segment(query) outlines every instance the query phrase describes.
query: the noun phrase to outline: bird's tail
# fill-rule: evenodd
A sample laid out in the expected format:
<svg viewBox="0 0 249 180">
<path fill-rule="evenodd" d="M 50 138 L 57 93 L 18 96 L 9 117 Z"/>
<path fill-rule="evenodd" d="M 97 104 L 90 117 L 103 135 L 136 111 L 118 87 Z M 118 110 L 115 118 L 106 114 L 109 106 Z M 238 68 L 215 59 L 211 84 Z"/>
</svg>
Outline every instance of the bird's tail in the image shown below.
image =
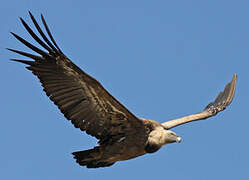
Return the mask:
<svg viewBox="0 0 249 180">
<path fill-rule="evenodd" d="M 79 165 L 83 166 L 87 166 L 87 168 L 92 168 L 105 167 L 110 166 L 114 164 L 114 162 L 109 162 L 105 159 L 102 159 L 102 155 L 100 147 L 95 147 L 95 148 L 87 150 L 74 152 L 72 154 L 74 155 L 74 159 L 76 159 L 76 161 Z"/>
</svg>

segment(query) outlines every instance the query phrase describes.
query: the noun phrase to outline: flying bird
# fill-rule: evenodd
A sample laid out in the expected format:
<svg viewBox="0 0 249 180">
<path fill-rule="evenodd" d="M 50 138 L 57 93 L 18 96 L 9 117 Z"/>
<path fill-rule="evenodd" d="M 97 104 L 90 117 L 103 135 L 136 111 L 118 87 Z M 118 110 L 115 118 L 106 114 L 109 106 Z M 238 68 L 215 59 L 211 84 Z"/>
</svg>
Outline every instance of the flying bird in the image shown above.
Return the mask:
<svg viewBox="0 0 249 180">
<path fill-rule="evenodd" d="M 181 141 L 181 137 L 169 129 L 189 122 L 206 119 L 213 116 L 222 111 L 232 102 L 235 91 L 237 75 L 235 73 L 232 79 L 218 95 L 214 101 L 207 105 L 203 111 L 195 114 L 161 123 L 155 121 L 137 117 L 116 99 L 95 79 L 83 71 L 77 66 L 64 54 L 55 41 L 42 14 L 41 19 L 47 35 L 43 31 L 32 14 L 29 12 L 30 17 L 38 33 L 36 34 L 24 20 L 20 18 L 22 24 L 31 36 L 43 49 L 38 48 L 16 34 L 12 32 L 11 33 L 15 38 L 39 55 L 36 55 L 13 49 L 8 48 L 8 50 L 29 58 L 29 60 L 17 59 L 11 59 L 11 60 L 26 64 L 28 69 L 39 79 L 46 94 L 60 110 L 68 120 L 70 120 L 75 127 L 98 139 L 98 144 L 92 149 L 74 152 L 72 153 L 78 164 L 90 168 L 94 168 L 111 166 L 116 162 L 131 159 L 149 153 L 153 153 L 157 151 L 164 145 Z"/>
</svg>

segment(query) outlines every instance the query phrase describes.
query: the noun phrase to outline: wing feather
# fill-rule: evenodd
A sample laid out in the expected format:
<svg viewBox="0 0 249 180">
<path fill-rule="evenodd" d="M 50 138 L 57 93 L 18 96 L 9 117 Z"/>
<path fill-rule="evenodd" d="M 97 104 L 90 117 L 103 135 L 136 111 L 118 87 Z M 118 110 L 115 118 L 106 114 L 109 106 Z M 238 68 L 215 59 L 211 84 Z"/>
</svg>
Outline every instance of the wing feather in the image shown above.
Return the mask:
<svg viewBox="0 0 249 180">
<path fill-rule="evenodd" d="M 54 39 L 47 25 L 43 16 L 41 15 L 42 22 L 48 35 L 52 42 L 50 42 L 39 26 L 33 15 L 29 12 L 31 19 L 42 38 L 39 38 L 35 33 L 22 18 L 20 19 L 23 25 L 28 32 L 45 50 L 40 49 L 36 47 L 16 34 L 12 33 L 15 38 L 32 50 L 41 55 L 40 57 L 32 54 L 12 49 L 9 50 L 16 53 L 33 59 L 34 61 L 15 59 L 12 60 L 28 65 L 27 69 L 39 78 L 40 81 L 46 94 L 58 107 L 67 119 L 71 120 L 75 127 L 78 128 L 99 139 L 105 139 L 116 134 L 129 133 L 139 134 L 137 132 L 144 132 L 140 134 L 146 134 L 142 121 L 135 116 L 112 96 L 112 95 L 107 92 L 99 82 L 89 75 L 84 72 L 66 57 L 59 48 Z"/>
<path fill-rule="evenodd" d="M 51 49 L 49 50 L 50 52 L 52 48 L 53 52 L 52 50 L 53 55 L 55 53 L 56 55 L 60 55 L 60 53 L 58 51 L 52 44 L 48 39 L 41 29 L 34 17 L 31 12 L 29 12 L 30 18 L 31 16 L 32 21 L 40 35 L 41 35 L 44 41 L 48 44 Z M 31 35 L 32 37 L 32 34 Z"/>
<path fill-rule="evenodd" d="M 234 74 L 233 78 L 225 87 L 224 91 L 220 92 L 214 101 L 207 105 L 204 110 L 200 113 L 195 114 L 183 117 L 183 118 L 176 119 L 172 120 L 162 123 L 162 124 L 166 129 L 170 129 L 180 125 L 194 121 L 201 120 L 214 116 L 218 113 L 224 110 L 229 105 L 230 105 L 233 99 L 235 93 L 237 76 L 238 75 Z"/>
</svg>

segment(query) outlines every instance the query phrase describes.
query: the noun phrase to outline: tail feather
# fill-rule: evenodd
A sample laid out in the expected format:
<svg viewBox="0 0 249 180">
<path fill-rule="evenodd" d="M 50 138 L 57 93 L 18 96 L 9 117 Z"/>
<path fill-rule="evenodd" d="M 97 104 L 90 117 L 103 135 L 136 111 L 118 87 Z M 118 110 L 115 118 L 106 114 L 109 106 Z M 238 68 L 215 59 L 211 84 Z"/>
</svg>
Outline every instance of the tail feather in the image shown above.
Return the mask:
<svg viewBox="0 0 249 180">
<path fill-rule="evenodd" d="M 108 162 L 108 160 L 104 159 L 102 159 L 101 155 L 102 155 L 99 147 L 95 147 L 95 148 L 87 150 L 74 152 L 72 153 L 74 156 L 74 158 L 78 164 L 82 166 L 87 166 L 85 167 L 90 168 L 107 167 L 112 165 L 116 162 Z"/>
</svg>

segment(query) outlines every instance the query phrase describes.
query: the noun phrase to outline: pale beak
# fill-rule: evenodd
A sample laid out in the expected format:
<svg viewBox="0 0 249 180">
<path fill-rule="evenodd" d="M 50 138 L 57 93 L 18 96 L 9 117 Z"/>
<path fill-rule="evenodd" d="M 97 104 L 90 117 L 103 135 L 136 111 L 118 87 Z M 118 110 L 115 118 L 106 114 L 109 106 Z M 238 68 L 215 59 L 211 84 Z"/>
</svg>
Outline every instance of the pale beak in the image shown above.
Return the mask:
<svg viewBox="0 0 249 180">
<path fill-rule="evenodd" d="M 181 138 L 179 135 L 176 140 L 176 142 L 180 143 L 182 139 Z"/>
</svg>

